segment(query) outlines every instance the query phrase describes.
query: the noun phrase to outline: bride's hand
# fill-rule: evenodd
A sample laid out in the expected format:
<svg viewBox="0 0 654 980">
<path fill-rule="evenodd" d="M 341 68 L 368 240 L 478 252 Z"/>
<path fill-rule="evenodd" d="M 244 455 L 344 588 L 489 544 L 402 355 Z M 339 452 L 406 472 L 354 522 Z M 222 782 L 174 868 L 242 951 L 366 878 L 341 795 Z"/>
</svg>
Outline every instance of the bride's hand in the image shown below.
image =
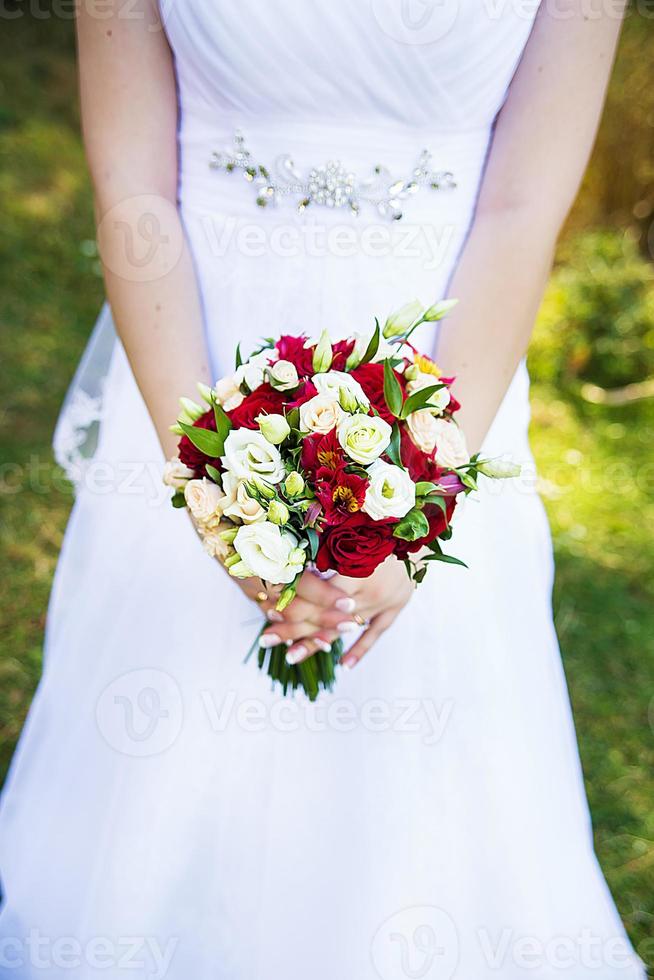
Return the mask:
<svg viewBox="0 0 654 980">
<path fill-rule="evenodd" d="M 342 665 L 348 668 L 355 666 L 389 627 L 412 596 L 414 589 L 402 562 L 392 556 L 380 565 L 369 578 L 350 578 L 338 575 L 329 580 L 330 587 L 340 592 L 341 596 L 347 595 L 350 599 L 350 612 L 355 614 L 358 626 L 364 621 L 370 624 L 341 660 Z M 315 645 L 316 637 L 314 636 L 290 647 L 288 657 L 294 662 L 299 662 L 322 647 Z M 324 639 L 331 635 L 321 631 L 318 638 Z M 346 632 L 342 624 L 339 632 Z"/>
</svg>

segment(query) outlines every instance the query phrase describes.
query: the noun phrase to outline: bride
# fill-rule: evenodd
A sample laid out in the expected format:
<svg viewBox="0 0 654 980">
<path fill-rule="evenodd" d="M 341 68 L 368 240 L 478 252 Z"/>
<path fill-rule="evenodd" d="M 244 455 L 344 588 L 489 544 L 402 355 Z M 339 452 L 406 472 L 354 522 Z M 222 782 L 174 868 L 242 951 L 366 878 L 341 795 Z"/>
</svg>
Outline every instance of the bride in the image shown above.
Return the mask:
<svg viewBox="0 0 654 980">
<path fill-rule="evenodd" d="M 643 978 L 596 862 L 571 716 L 550 609 L 552 553 L 528 444 L 528 383 L 523 358 L 562 223 L 574 198 L 596 131 L 620 24 L 616 4 L 588 15 L 583 2 L 479 4 L 477 0 L 415 6 L 395 0 L 239 0 L 136 0 L 128 5 L 88 1 L 77 6 L 83 132 L 93 181 L 108 301 L 92 350 L 109 349 L 100 408 L 86 382 L 98 359 L 89 354 L 60 422 L 58 448 L 76 464 L 77 495 L 56 577 L 48 618 L 44 674 L 12 767 L 2 807 L 0 861 L 3 890 L 0 955 L 3 976 L 208 978 L 286 980 L 594 978 Z M 470 451 L 507 452 L 524 464 L 523 481 L 467 501 L 456 521 L 457 549 L 470 571 L 439 566 L 414 594 L 401 565 L 390 559 L 370 579 L 322 581 L 306 573 L 296 601 L 280 616 L 264 601 L 269 642 L 287 641 L 296 661 L 341 634 L 350 646 L 335 691 L 315 705 L 282 698 L 244 657 L 261 622 L 260 586 L 235 582 L 204 552 L 188 521 L 171 509 L 161 486 L 162 460 L 174 454 L 177 396 L 227 372 L 237 341 L 247 354 L 262 335 L 327 329 L 341 337 L 417 297 L 427 304 L 447 294 L 461 301 L 437 336 L 427 324 L 416 341 L 455 376 Z M 327 205 L 316 186 L 327 161 L 340 161 L 356 191 L 359 210 Z M 275 201 L 244 176 L 238 161 L 271 174 L 280 189 Z M 102 417 L 94 457 L 81 466 L 85 427 Z M 395 182 L 415 182 L 415 193 L 399 194 Z"/>
</svg>

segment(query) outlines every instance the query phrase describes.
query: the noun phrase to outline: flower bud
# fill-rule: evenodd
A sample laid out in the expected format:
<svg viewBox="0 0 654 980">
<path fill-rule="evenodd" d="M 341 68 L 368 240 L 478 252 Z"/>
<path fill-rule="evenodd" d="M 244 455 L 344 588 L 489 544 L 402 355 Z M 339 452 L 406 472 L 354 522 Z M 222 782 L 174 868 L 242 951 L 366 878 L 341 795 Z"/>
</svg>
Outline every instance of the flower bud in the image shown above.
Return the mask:
<svg viewBox="0 0 654 980">
<path fill-rule="evenodd" d="M 263 414 L 256 417 L 260 430 L 266 440 L 273 445 L 279 445 L 287 438 L 291 431 L 290 426 L 283 415 L 274 413 L 267 415 Z"/>
<path fill-rule="evenodd" d="M 266 499 L 271 500 L 275 497 L 275 490 L 270 485 L 260 478 L 254 475 L 248 484 L 253 487 L 253 489 Z"/>
<path fill-rule="evenodd" d="M 225 567 L 229 569 L 240 562 L 241 560 L 240 556 L 236 552 L 229 556 L 224 562 Z"/>
<path fill-rule="evenodd" d="M 272 500 L 269 506 L 268 513 L 268 520 L 273 523 L 282 526 L 288 522 L 290 515 L 288 508 L 282 501 Z"/>
<path fill-rule="evenodd" d="M 333 352 L 328 332 L 324 329 L 314 350 L 312 365 L 314 372 L 319 373 L 325 372 L 329 370 L 331 366 L 333 358 Z"/>
<path fill-rule="evenodd" d="M 420 372 L 418 365 L 414 363 L 405 368 L 404 375 L 405 379 L 408 381 L 416 380 L 419 376 Z"/>
<path fill-rule="evenodd" d="M 292 550 L 289 556 L 289 564 L 296 565 L 301 565 L 305 563 L 306 559 L 306 551 L 302 548 L 297 548 Z"/>
<path fill-rule="evenodd" d="M 296 590 L 294 586 L 290 585 L 283 589 L 275 606 L 276 610 L 283 611 L 290 603 L 294 599 L 296 594 Z"/>
<path fill-rule="evenodd" d="M 227 544 L 231 545 L 233 542 L 239 529 L 238 527 L 233 527 L 219 532 L 218 537 Z"/>
<path fill-rule="evenodd" d="M 284 486 L 286 493 L 289 497 L 295 497 L 300 495 L 303 491 L 306 483 L 300 473 L 296 471 L 292 471 L 286 478 Z"/>
<path fill-rule="evenodd" d="M 211 405 L 215 396 L 211 387 L 201 382 L 197 382 L 197 388 L 201 397 L 207 404 Z"/>
<path fill-rule="evenodd" d="M 169 431 L 174 434 L 182 437 L 185 433 L 177 421 L 174 425 L 169 426 Z"/>
<path fill-rule="evenodd" d="M 240 560 L 239 555 L 229 557 L 224 564 L 228 569 L 230 575 L 236 578 L 245 579 L 253 577 L 253 573 L 244 561 Z M 235 556 L 239 560 L 233 564 L 229 564 Z"/>
<path fill-rule="evenodd" d="M 494 479 L 505 479 L 518 477 L 521 473 L 521 465 L 509 460 L 494 459 L 478 462 L 477 467 L 478 471 L 487 477 Z"/>
<path fill-rule="evenodd" d="M 383 336 L 388 339 L 394 336 L 402 335 L 406 333 L 421 315 L 423 309 L 422 305 L 417 299 L 404 305 L 389 316 L 386 321 L 383 330 Z"/>
<path fill-rule="evenodd" d="M 353 392 L 342 385 L 339 390 L 339 404 L 343 410 L 349 413 L 355 413 L 359 408 L 359 403 Z"/>
<path fill-rule="evenodd" d="M 189 424 L 193 424 L 198 419 L 205 413 L 205 409 L 189 398 L 181 397 L 179 400 L 182 410 L 179 417 L 180 420 Z"/>
<path fill-rule="evenodd" d="M 458 303 L 458 299 L 449 299 L 435 303 L 423 313 L 423 319 L 428 322 L 433 322 L 441 319 L 447 315 Z"/>
</svg>

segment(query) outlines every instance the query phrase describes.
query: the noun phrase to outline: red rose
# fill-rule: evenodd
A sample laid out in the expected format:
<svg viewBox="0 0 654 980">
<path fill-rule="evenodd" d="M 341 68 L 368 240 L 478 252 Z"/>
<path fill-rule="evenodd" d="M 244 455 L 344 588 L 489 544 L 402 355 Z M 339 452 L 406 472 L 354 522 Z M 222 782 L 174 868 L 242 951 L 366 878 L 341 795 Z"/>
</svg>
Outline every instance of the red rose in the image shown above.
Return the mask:
<svg viewBox="0 0 654 980">
<path fill-rule="evenodd" d="M 280 359 L 289 361 L 294 364 L 300 378 L 313 375 L 313 349 L 308 349 L 304 346 L 308 339 L 304 334 L 298 337 L 290 335 L 283 335 L 277 342 L 276 347 Z"/>
<path fill-rule="evenodd" d="M 342 523 L 361 510 L 364 502 L 368 481 L 354 473 L 348 473 L 343 469 L 334 470 L 322 467 L 316 474 L 317 485 L 316 494 L 323 507 L 325 520 L 328 525 L 334 525 Z"/>
<path fill-rule="evenodd" d="M 300 406 L 318 394 L 316 387 L 310 379 L 301 383 L 297 390 L 294 392 L 294 396 L 292 401 L 287 402 L 287 407 L 289 410 Z"/>
<path fill-rule="evenodd" d="M 380 363 L 366 363 L 353 370 L 351 374 L 360 384 L 372 405 L 383 419 L 392 425 L 396 420 L 388 408 L 384 396 L 384 366 Z M 401 385 L 404 385 L 401 377 L 396 374 Z"/>
<path fill-rule="evenodd" d="M 446 515 L 437 505 L 427 505 L 423 511 L 429 522 L 429 533 L 423 537 L 413 542 L 396 539 L 396 545 L 395 552 L 398 558 L 404 559 L 410 554 L 417 552 L 434 540 L 446 529 L 449 524 L 456 505 L 456 497 L 445 497 Z"/>
<path fill-rule="evenodd" d="M 392 523 L 372 521 L 367 515 L 360 512 L 343 522 L 324 531 L 316 560 L 317 568 L 321 571 L 332 569 L 343 575 L 356 578 L 368 577 L 387 557 L 393 553 L 396 541 L 392 535 Z"/>
<path fill-rule="evenodd" d="M 208 457 L 197 448 L 185 434 L 180 440 L 178 446 L 178 454 L 180 459 L 185 465 L 194 470 L 196 477 L 206 476 L 205 467 L 207 463 L 217 468 L 221 466 L 220 460 Z M 216 426 L 214 413 L 212 409 L 204 413 L 193 423 L 194 427 L 209 430 L 216 431 Z"/>
<path fill-rule="evenodd" d="M 404 423 L 401 427 L 401 456 L 402 462 L 414 482 L 427 481 L 437 483 L 442 470 L 435 461 L 433 453 L 429 455 L 418 448 L 412 440 L 408 429 Z"/>
<path fill-rule="evenodd" d="M 449 413 L 453 414 L 461 408 L 461 403 L 455 398 L 450 389 L 450 400 L 446 409 Z M 451 386 L 455 379 L 454 377 L 447 378 L 444 377 L 440 378 L 440 382 Z"/>
<path fill-rule="evenodd" d="M 227 413 L 234 428 L 258 429 L 257 416 L 263 414 L 283 413 L 284 395 L 272 388 L 269 384 L 265 383 L 245 397 L 241 405 Z"/>
</svg>

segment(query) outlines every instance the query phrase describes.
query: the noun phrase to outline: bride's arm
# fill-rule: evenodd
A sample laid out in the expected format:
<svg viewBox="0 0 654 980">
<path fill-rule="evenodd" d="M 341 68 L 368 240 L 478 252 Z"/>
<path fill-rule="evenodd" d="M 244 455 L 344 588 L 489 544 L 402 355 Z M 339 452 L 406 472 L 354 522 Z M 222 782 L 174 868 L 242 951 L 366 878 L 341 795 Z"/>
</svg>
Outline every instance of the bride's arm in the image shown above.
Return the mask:
<svg viewBox="0 0 654 980">
<path fill-rule="evenodd" d="M 199 297 L 191 259 L 176 204 L 177 178 L 177 104 L 172 56 L 153 0 L 141 0 L 127 9 L 120 5 L 86 3 L 78 4 L 77 31 L 83 134 L 94 189 L 99 241 L 107 292 L 118 331 L 166 456 L 173 456 L 176 440 L 168 428 L 177 416 L 179 395 L 195 396 L 197 381 L 209 381 L 209 362 L 204 338 Z"/>
<path fill-rule="evenodd" d="M 556 239 L 577 192 L 595 136 L 621 25 L 620 3 L 597 6 L 590 15 L 583 0 L 569 0 L 562 4 L 543 3 L 506 100 L 498 118 L 471 231 L 448 292 L 460 302 L 442 326 L 435 355 L 448 374 L 456 375 L 456 393 L 463 406 L 458 418 L 473 452 L 479 449 L 526 348 L 550 270 Z"/>
<path fill-rule="evenodd" d="M 557 4 L 543 3 L 496 125 L 471 231 L 450 287 L 450 295 L 461 301 L 443 324 L 435 355 L 445 371 L 456 376 L 455 391 L 463 406 L 458 418 L 472 452 L 479 449 L 526 349 L 549 273 L 557 237 L 578 189 L 595 136 L 621 24 L 620 1 L 589 11 L 583 0 L 564 0 Z M 354 666 L 391 624 L 410 595 L 401 563 L 386 561 L 370 579 L 349 582 L 336 577 L 335 583 L 352 591 L 360 613 L 371 620 L 371 626 L 345 656 L 347 666 Z"/>
<path fill-rule="evenodd" d="M 175 454 L 177 439 L 168 429 L 177 416 L 179 395 L 195 396 L 197 380 L 211 383 L 198 288 L 193 264 L 177 207 L 177 98 L 171 51 L 161 25 L 155 0 L 137 0 L 128 7 L 89 0 L 78 5 L 77 30 L 83 133 L 94 189 L 99 241 L 107 292 L 118 332 L 166 456 Z M 332 629 L 350 613 L 351 600 L 335 586 L 306 575 L 298 587 L 298 596 L 285 612 L 285 637 L 296 639 L 321 629 Z M 263 587 L 257 578 L 235 583 L 252 599 Z M 271 601 L 261 607 L 275 619 Z"/>
</svg>

